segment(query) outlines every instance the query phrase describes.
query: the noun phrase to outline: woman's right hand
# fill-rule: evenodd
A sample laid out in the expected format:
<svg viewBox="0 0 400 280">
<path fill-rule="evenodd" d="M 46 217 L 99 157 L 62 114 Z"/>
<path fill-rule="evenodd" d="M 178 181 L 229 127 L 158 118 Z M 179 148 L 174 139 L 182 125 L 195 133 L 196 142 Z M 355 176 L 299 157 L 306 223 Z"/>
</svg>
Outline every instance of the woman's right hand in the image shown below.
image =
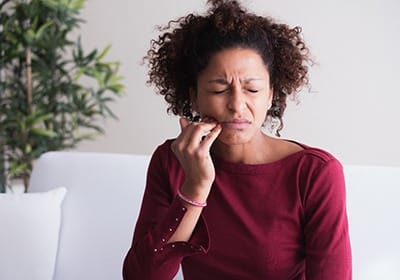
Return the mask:
<svg viewBox="0 0 400 280">
<path fill-rule="evenodd" d="M 181 190 L 184 194 L 196 201 L 205 201 L 208 195 L 215 177 L 215 169 L 210 154 L 210 149 L 212 144 L 221 132 L 221 125 L 215 121 L 191 122 L 184 118 L 180 118 L 179 122 L 181 127 L 181 133 L 171 145 L 172 150 L 178 159 L 185 173 L 185 181 Z"/>
</svg>

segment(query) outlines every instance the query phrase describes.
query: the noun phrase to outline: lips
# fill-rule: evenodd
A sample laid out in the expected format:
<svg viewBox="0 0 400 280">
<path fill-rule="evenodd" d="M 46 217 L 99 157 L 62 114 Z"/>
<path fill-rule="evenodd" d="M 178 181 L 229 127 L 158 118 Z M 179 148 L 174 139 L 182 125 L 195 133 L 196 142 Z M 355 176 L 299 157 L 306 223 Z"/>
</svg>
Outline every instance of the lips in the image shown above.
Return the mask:
<svg viewBox="0 0 400 280">
<path fill-rule="evenodd" d="M 236 130 L 241 130 L 245 129 L 250 126 L 251 122 L 245 119 L 234 119 L 232 120 L 226 121 L 221 123 L 223 128 L 235 129 Z"/>
</svg>

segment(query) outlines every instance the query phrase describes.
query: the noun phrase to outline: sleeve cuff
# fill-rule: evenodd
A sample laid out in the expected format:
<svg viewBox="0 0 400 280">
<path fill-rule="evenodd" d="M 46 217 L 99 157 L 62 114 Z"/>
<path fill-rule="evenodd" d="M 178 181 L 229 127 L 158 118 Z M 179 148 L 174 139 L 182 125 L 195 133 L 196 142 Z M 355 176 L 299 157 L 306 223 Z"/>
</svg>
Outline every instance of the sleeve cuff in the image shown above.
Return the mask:
<svg viewBox="0 0 400 280">
<path fill-rule="evenodd" d="M 193 232 L 192 236 L 188 242 L 179 242 L 167 243 L 179 225 L 187 210 L 182 201 L 177 195 L 173 200 L 167 215 L 163 219 L 154 235 L 155 241 L 150 243 L 155 245 L 152 251 L 156 254 L 163 254 L 165 258 L 178 257 L 185 257 L 202 253 L 204 254 L 208 252 L 210 246 L 209 233 L 204 217 L 201 215 L 197 224 Z"/>
</svg>

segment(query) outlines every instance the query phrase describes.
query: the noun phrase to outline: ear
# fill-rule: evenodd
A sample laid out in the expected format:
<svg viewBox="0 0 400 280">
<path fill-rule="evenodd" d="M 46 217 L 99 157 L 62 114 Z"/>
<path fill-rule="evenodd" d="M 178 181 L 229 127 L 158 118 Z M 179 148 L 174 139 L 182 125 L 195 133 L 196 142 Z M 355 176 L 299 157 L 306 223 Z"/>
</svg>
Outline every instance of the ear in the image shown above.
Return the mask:
<svg viewBox="0 0 400 280">
<path fill-rule="evenodd" d="M 190 101 L 191 101 L 192 106 L 192 110 L 194 111 L 198 111 L 197 100 L 197 91 L 193 88 L 191 87 L 189 90 Z"/>
</svg>

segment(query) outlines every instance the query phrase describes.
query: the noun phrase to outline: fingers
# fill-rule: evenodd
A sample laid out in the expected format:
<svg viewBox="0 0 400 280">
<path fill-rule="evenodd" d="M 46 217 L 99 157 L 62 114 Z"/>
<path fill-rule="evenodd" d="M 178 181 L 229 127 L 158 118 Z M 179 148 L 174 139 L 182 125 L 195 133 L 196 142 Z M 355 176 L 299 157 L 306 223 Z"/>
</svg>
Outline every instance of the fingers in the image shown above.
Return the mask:
<svg viewBox="0 0 400 280">
<path fill-rule="evenodd" d="M 203 138 L 201 144 L 208 150 L 210 150 L 212 144 L 216 139 L 221 132 L 222 131 L 222 127 L 221 124 L 218 123 L 210 132 L 210 133 Z"/>
<path fill-rule="evenodd" d="M 179 122 L 181 129 L 182 132 L 184 128 L 189 125 L 190 122 L 185 118 L 181 117 L 180 119 L 179 117 Z"/>
<path fill-rule="evenodd" d="M 199 148 L 200 144 L 209 148 L 218 136 L 221 130 L 221 126 L 217 123 L 215 119 L 209 118 L 206 119 L 202 122 L 190 122 L 184 118 L 180 118 L 179 122 L 181 129 L 181 133 L 176 140 L 177 147 L 176 148 L 180 147 L 180 149 L 188 149 L 190 150 Z"/>
<path fill-rule="evenodd" d="M 217 123 L 208 123 L 201 122 L 197 123 L 192 123 L 186 127 L 185 135 L 189 145 L 187 146 L 198 146 L 203 140 L 206 136 L 210 134 L 212 130 L 216 127 Z"/>
</svg>

